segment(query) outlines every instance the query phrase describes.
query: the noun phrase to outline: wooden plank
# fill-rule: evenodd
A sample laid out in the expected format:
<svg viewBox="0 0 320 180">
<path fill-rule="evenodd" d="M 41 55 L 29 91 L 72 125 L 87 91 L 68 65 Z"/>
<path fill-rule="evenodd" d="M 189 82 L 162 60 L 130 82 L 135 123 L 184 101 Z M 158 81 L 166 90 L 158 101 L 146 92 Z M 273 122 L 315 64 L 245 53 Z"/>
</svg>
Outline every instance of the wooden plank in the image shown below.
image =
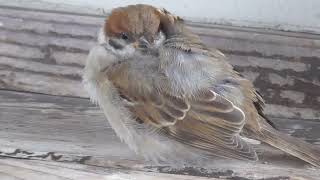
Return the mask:
<svg viewBox="0 0 320 180">
<path fill-rule="evenodd" d="M 126 169 L 114 167 L 95 167 L 81 164 L 41 161 L 30 160 L 0 159 L 0 178 L 5 180 L 9 179 L 20 180 L 41 180 L 45 179 L 50 180 L 84 180 L 88 179 L 93 180 L 130 180 L 134 179 L 141 180 L 185 180 L 200 179 L 198 180 L 207 179 L 233 179 L 237 180 L 258 179 L 265 179 L 269 178 L 275 180 L 297 179 L 302 180 L 315 180 L 318 174 L 317 171 L 311 169 L 307 170 L 295 169 L 282 169 L 284 168 L 276 169 L 270 166 L 268 170 L 259 166 L 255 166 L 255 170 L 251 169 L 248 165 L 241 167 L 227 164 L 226 166 L 230 166 L 238 170 L 238 172 L 229 170 L 230 171 L 220 171 L 220 173 L 212 172 L 208 173 L 206 177 L 194 176 L 188 174 L 190 173 L 190 169 L 180 171 L 172 169 L 168 173 L 161 172 L 170 169 L 169 167 L 162 167 L 160 172 L 157 170 L 149 169 L 149 172 L 132 169 Z M 282 172 L 288 172 L 289 170 L 294 171 L 290 174 Z M 181 175 L 177 173 L 186 173 L 187 175 Z M 202 173 L 206 172 L 202 169 Z M 224 168 L 224 165 L 220 166 Z M 258 173 L 252 173 L 253 171 Z"/>
<path fill-rule="evenodd" d="M 87 95 L 81 83 L 81 72 L 89 49 L 95 44 L 96 32 L 104 20 L 104 14 L 90 14 L 90 10 L 81 10 L 77 13 L 60 12 L 60 10 L 40 10 L 20 8 L 10 8 L 1 6 L 0 14 L 0 89 L 36 92 L 28 93 L 0 90 L 0 156 L 30 160 L 0 159 L 0 179 L 45 179 L 92 179 L 113 178 L 132 179 L 194 179 L 194 177 L 166 175 L 158 173 L 183 174 L 216 178 L 243 179 L 259 179 L 263 178 L 284 179 L 317 179 L 320 175 L 320 171 L 300 161 L 272 148 L 261 145 L 259 153 L 261 161 L 252 163 L 216 159 L 205 166 L 207 170 L 194 168 L 174 169 L 164 166 L 156 166 L 130 151 L 127 146 L 119 141 L 100 110 L 86 99 Z M 190 23 L 189 27 L 200 36 L 209 47 L 216 47 L 225 52 L 236 69 L 254 82 L 267 101 L 266 111 L 281 131 L 304 139 L 312 143 L 320 145 L 320 112 L 320 95 L 320 82 L 318 77 L 320 52 L 320 35 L 297 33 Z M 52 95 L 63 95 L 68 97 L 50 96 Z M 119 166 L 123 169 L 114 169 Z"/>
<path fill-rule="evenodd" d="M 0 16 L 0 22 L 4 25 L 3 29 L 9 30 L 18 31 L 32 32 L 42 34 L 52 34 L 50 35 L 58 34 L 66 36 L 70 36 L 78 38 L 87 39 L 93 38 L 97 36 L 96 35 L 97 26 L 92 25 L 74 24 L 62 24 L 50 22 L 42 22 L 44 21 L 26 19 L 26 18 Z"/>
<path fill-rule="evenodd" d="M 45 54 L 39 49 L 37 48 L 24 46 L 20 46 L 15 44 L 3 43 L 0 42 L 0 46 L 1 46 L 0 50 L 0 54 L 5 56 L 9 56 L 22 57 L 29 59 L 41 59 L 45 58 Z"/>
<path fill-rule="evenodd" d="M 103 21 L 104 16 L 90 16 L 74 14 L 2 8 L 0 15 L 0 48 L 0 88 L 57 95 L 84 97 L 88 97 L 81 84 L 81 69 L 84 65 L 86 56 L 90 48 L 95 44 L 96 32 Z M 217 26 L 212 26 L 201 24 L 189 24 L 196 33 L 200 34 L 206 44 L 211 47 L 216 47 L 225 52 L 231 64 L 248 79 L 252 80 L 268 104 L 265 112 L 271 117 L 296 118 L 307 119 L 320 119 L 320 99 L 315 97 L 320 97 L 320 83 L 317 71 L 320 65 L 319 43 L 320 36 L 300 33 L 287 33 L 274 31 Z"/>
<path fill-rule="evenodd" d="M 74 6 L 69 4 L 59 3 L 59 4 L 52 2 L 54 3 L 39 1 L 28 1 L 24 3 L 19 0 L 14 0 L 8 1 L 4 0 L 0 0 L 1 7 L 3 7 L 13 9 L 23 9 L 33 11 L 43 11 L 47 12 L 64 13 L 74 14 L 92 16 L 100 16 L 104 13 L 103 9 L 99 9 L 90 7 Z"/>
<path fill-rule="evenodd" d="M 0 91 L 0 109 L 1 107 L 0 115 L 1 119 L 0 136 L 1 145 L 17 146 L 21 143 L 25 146 L 21 149 L 28 151 L 31 150 L 39 152 L 50 152 L 52 149 L 52 140 L 56 142 L 55 152 L 59 152 L 73 154 L 90 154 L 100 156 L 117 151 L 116 158 L 129 158 L 134 154 L 127 149 L 125 145 L 119 142 L 113 131 L 100 111 L 98 107 L 90 103 L 88 99 L 73 98 L 26 93 L 22 93 L 6 91 Z M 40 146 L 35 147 L 33 141 Z M 126 153 L 130 155 L 125 156 Z"/>
<path fill-rule="evenodd" d="M 33 1 L 21 2 L 21 0 L 14 0 L 8 1 L 4 0 L 0 0 L 1 7 L 24 10 L 35 11 L 41 11 L 59 13 L 72 14 L 92 16 L 99 16 L 104 15 L 109 12 L 112 7 L 90 6 L 92 5 L 86 6 L 81 6 L 70 3 L 58 3 L 55 1 L 51 3 L 49 2 L 37 1 Z M 197 24 L 197 22 L 204 23 L 216 24 L 223 25 L 231 25 L 231 24 L 237 28 L 239 27 L 242 28 L 243 26 L 248 27 L 254 27 L 258 30 L 273 29 L 288 31 L 286 30 L 308 32 L 317 34 L 319 28 L 311 27 L 310 26 L 306 27 L 298 27 L 294 25 L 284 24 L 277 24 L 277 25 L 266 23 L 250 22 L 246 21 L 239 24 L 239 21 L 229 20 L 229 21 L 223 18 L 219 20 L 219 19 L 210 20 L 201 18 L 193 18 L 186 16 L 188 17 L 184 17 L 187 21 L 193 24 Z M 120 6 L 121 5 L 125 5 L 126 3 L 122 4 L 116 3 L 112 5 Z M 172 8 L 168 7 L 171 12 Z M 180 16 L 183 14 L 176 14 Z M 312 4 L 314 9 L 314 4 Z"/>
<path fill-rule="evenodd" d="M 196 178 L 192 176 L 168 174 L 151 172 L 144 172 L 124 169 L 91 167 L 86 165 L 75 164 L 67 163 L 61 163 L 37 161 L 33 161 L 9 159 L 0 159 L 0 179 L 5 180 L 44 180 L 42 179 L 51 180 L 130 180 L 134 179 L 145 180 L 151 179 L 156 180 L 191 180 Z M 209 179 L 202 177 L 195 177 L 198 179 Z M 215 178 L 209 178 L 212 179 L 217 179 Z"/>
<path fill-rule="evenodd" d="M 84 67 L 87 55 L 87 53 L 65 52 L 67 51 L 52 50 L 51 52 L 51 56 L 54 60 L 56 64 L 61 65 L 77 66 L 82 68 Z"/>
<path fill-rule="evenodd" d="M 80 97 L 88 97 L 81 84 L 81 69 L 84 65 L 86 56 L 90 48 L 95 44 L 96 34 L 100 25 L 104 22 L 104 15 L 96 15 L 71 13 L 40 10 L 0 7 L 0 21 L 2 25 L 0 29 L 0 88 L 13 90 L 28 91 L 47 94 Z M 320 63 L 320 35 L 266 30 L 191 23 L 189 25 L 194 32 L 199 34 L 205 43 L 210 47 L 216 47 L 225 52 L 231 64 L 248 79 L 252 80 L 268 104 L 266 112 L 269 116 L 276 117 L 320 120 L 320 99 L 314 97 L 320 97 L 320 78 L 318 74 Z"/>
<path fill-rule="evenodd" d="M 193 32 L 197 32 L 201 36 L 211 36 L 230 39 L 235 39 L 256 42 L 283 45 L 287 46 L 308 47 L 314 48 L 314 47 L 318 48 L 320 44 L 319 35 L 315 34 L 303 33 L 284 31 L 276 31 L 268 29 L 245 28 L 232 26 L 225 26 L 212 24 L 190 23 L 187 22 L 188 25 Z M 303 41 L 300 40 L 303 39 Z"/>
<path fill-rule="evenodd" d="M 62 49 L 67 51 L 76 52 L 85 52 L 87 53 L 89 51 L 90 47 L 94 46 L 96 42 L 92 40 L 84 39 L 79 39 L 70 37 L 58 36 L 48 36 L 40 34 L 33 33 L 20 31 L 15 32 L 13 31 L 2 29 L 0 27 L 0 41 L 1 41 L 13 44 L 18 44 L 23 46 L 32 47 L 36 47 L 44 49 L 49 48 Z"/>
<path fill-rule="evenodd" d="M 0 66 L 0 78 L 1 76 L 0 83 L 1 89 L 6 89 L 28 91 L 42 93 L 58 95 L 70 95 L 78 97 L 88 96 L 82 85 L 79 79 L 77 80 L 72 79 L 68 78 L 60 78 L 63 76 L 49 74 L 37 73 L 25 71 L 21 69 L 12 68 L 7 66 Z"/>
<path fill-rule="evenodd" d="M 258 89 L 269 104 L 276 104 L 274 105 L 268 105 L 266 109 L 267 114 L 277 117 L 312 119 L 319 119 L 319 114 L 316 108 L 320 106 L 320 101 L 316 98 L 319 93 L 318 89 L 320 85 L 312 84 L 317 82 L 310 81 L 308 82 L 300 80 L 304 77 L 308 78 L 309 73 L 298 74 L 298 72 L 304 71 L 308 66 L 306 64 L 297 62 L 281 62 L 282 65 L 278 65 L 279 61 L 273 60 L 265 63 L 263 58 L 254 58 L 242 56 L 231 56 L 231 61 L 236 67 L 245 69 L 241 73 L 246 77 L 255 83 Z M 48 94 L 84 97 L 88 97 L 81 83 L 81 76 L 83 65 L 85 61 L 86 54 L 82 53 L 74 53 L 56 50 L 50 51 L 53 63 L 41 60 L 33 61 L 25 58 L 0 56 L 0 74 L 1 78 L 0 85 L 2 88 L 43 93 Z M 285 72 L 285 76 L 270 72 L 268 73 L 266 68 L 274 68 Z M 293 72 L 286 72 L 286 68 L 291 68 Z M 281 106 L 282 112 L 275 111 Z"/>
<path fill-rule="evenodd" d="M 297 137 L 314 144 L 320 145 L 320 131 L 319 133 L 320 125 L 318 128 L 319 122 L 316 120 L 310 121 L 312 120 L 307 121 L 303 121 L 303 123 L 301 123 L 301 120 L 297 119 L 291 119 L 289 124 L 288 121 L 289 120 L 286 120 L 278 118 L 273 118 L 273 119 L 276 123 L 277 126 L 279 130 L 291 135 Z"/>
<path fill-rule="evenodd" d="M 95 38 L 96 36 L 96 28 L 100 27 L 102 24 L 106 15 L 101 14 L 100 17 L 95 18 L 100 20 L 98 21 L 89 20 L 95 24 L 87 24 L 85 19 L 83 19 L 84 15 L 69 14 L 65 13 L 57 13 L 39 12 L 41 10 L 29 10 L 25 9 L 23 14 L 17 12 L 22 10 L 2 8 L 2 12 L 0 15 L 0 20 L 4 26 L 5 29 L 31 31 L 44 34 L 45 33 L 53 33 L 63 35 L 68 35 L 82 37 L 80 36 Z M 211 36 L 229 39 L 235 39 L 256 42 L 298 47 L 307 47 L 316 48 L 320 47 L 320 40 L 319 35 L 316 35 L 304 33 L 286 32 L 249 28 L 245 28 L 208 24 L 194 23 L 190 23 L 187 21 L 189 28 L 194 32 L 202 36 Z M 56 15 L 66 15 L 61 18 L 55 19 Z M 35 11 L 43 14 L 38 15 L 40 16 L 35 15 Z M 65 20 L 72 20 L 73 21 L 67 21 Z M 76 24 L 72 23 L 76 21 Z"/>
<path fill-rule="evenodd" d="M 7 6 L 1 7 L 0 5 L 0 15 L 5 17 L 20 18 L 27 18 L 27 19 L 40 21 L 47 22 L 54 22 L 66 24 L 84 24 L 96 26 L 104 22 L 103 16 L 95 16 L 76 14 L 62 13 L 49 11 L 45 11 L 30 9 L 31 10 L 20 8 L 15 8 L 5 7 Z M 52 18 L 55 17 L 57 18 Z"/>
<path fill-rule="evenodd" d="M 9 68 L 19 69 L 30 72 L 34 72 L 36 74 L 46 74 L 54 76 L 55 75 L 59 75 L 63 76 L 68 77 L 71 79 L 81 80 L 82 68 L 77 67 L 56 65 L 41 63 L 42 62 L 29 61 L 21 60 L 23 59 L 11 58 L 2 56 L 1 58 L 0 56 L 0 62 L 2 66 L 5 66 Z"/>
<path fill-rule="evenodd" d="M 128 149 L 126 145 L 120 142 L 109 125 L 101 111 L 87 99 L 45 95 L 41 94 L 27 93 L 0 90 L 0 156 L 5 157 L 12 157 L 26 159 L 77 163 L 105 167 L 124 167 L 135 170 L 161 172 L 165 173 L 188 174 L 201 176 L 220 177 L 243 177 L 247 178 L 276 177 L 280 176 L 287 177 L 304 177 L 308 179 L 319 176 L 320 171 L 316 171 L 307 164 L 292 157 L 286 155 L 279 151 L 263 146 L 260 147 L 260 161 L 257 163 L 251 163 L 228 160 L 215 159 L 207 165 L 208 171 L 190 168 L 180 169 L 173 169 L 162 166 L 156 166 L 150 162 L 144 161 L 142 157 L 138 156 Z M 316 121 L 296 121 L 280 119 L 275 119 L 275 122 L 279 129 L 299 137 L 306 137 L 310 142 L 319 143 L 320 135 L 318 129 L 320 129 L 320 123 Z"/>
</svg>

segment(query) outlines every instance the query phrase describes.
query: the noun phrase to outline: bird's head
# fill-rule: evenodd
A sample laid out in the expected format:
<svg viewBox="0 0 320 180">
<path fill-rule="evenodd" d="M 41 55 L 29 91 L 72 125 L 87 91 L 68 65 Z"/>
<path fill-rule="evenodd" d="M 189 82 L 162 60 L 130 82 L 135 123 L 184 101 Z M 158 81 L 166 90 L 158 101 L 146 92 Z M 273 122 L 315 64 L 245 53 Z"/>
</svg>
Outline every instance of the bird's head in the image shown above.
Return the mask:
<svg viewBox="0 0 320 180">
<path fill-rule="evenodd" d="M 157 49 L 166 39 L 174 29 L 174 25 L 179 18 L 171 14 L 167 11 L 163 9 L 158 9 L 152 6 L 139 4 L 141 5 L 131 5 L 126 7 L 122 7 L 114 9 L 106 20 L 102 31 L 101 36 L 99 41 L 105 45 L 107 49 L 111 50 L 114 53 L 122 57 L 129 57 L 137 52 L 147 51 L 153 49 Z"/>
</svg>

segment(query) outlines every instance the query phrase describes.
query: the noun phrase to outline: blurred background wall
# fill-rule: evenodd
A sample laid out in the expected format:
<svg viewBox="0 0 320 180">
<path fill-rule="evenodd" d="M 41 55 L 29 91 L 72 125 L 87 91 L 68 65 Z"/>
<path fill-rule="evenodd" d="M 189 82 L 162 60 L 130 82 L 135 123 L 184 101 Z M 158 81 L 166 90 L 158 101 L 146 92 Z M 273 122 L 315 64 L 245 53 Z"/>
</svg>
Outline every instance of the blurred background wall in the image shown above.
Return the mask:
<svg viewBox="0 0 320 180">
<path fill-rule="evenodd" d="M 256 27 L 263 27 L 288 30 L 309 31 L 315 31 L 320 33 L 320 0 L 236 0 L 187 0 L 183 1 L 177 0 L 42 0 L 47 2 L 68 4 L 84 6 L 84 7 L 103 8 L 106 12 L 115 7 L 131 4 L 143 3 L 166 8 L 174 13 L 190 20 L 204 22 L 243 26 Z"/>
</svg>

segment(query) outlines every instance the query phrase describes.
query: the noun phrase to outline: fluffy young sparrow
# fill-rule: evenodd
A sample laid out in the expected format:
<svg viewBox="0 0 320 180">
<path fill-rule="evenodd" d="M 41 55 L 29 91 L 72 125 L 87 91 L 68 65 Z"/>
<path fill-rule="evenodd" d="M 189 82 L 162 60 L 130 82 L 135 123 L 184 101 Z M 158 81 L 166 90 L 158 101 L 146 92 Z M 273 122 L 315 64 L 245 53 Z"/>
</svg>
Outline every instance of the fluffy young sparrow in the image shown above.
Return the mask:
<svg viewBox="0 0 320 180">
<path fill-rule="evenodd" d="M 133 5 L 114 9 L 106 21 L 98 39 L 99 44 L 90 51 L 85 68 L 83 80 L 92 100 L 100 105 L 111 125 L 117 134 L 130 148 L 146 157 L 156 161 L 175 162 L 181 162 L 214 156 L 245 160 L 258 160 L 257 154 L 245 137 L 259 140 L 269 144 L 316 166 L 320 166 L 320 150 L 310 144 L 277 131 L 263 113 L 264 102 L 251 83 L 239 75 L 226 60 L 225 56 L 217 50 L 209 49 L 200 41 L 199 37 L 188 30 L 182 19 L 171 14 L 165 10 L 146 5 Z"/>
</svg>

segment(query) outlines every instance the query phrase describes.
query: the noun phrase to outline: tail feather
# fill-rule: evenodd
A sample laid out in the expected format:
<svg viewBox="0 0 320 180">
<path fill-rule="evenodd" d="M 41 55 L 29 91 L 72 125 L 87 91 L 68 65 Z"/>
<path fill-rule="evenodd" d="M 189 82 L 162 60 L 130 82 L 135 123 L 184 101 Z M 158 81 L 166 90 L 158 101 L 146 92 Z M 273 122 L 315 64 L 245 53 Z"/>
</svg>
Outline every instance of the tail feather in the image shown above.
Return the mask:
<svg viewBox="0 0 320 180">
<path fill-rule="evenodd" d="M 315 166 L 320 167 L 320 148 L 304 141 L 286 134 L 280 132 L 276 130 L 271 127 L 266 127 L 259 131 L 261 132 L 260 136 L 260 140 L 285 152 L 290 154 Z"/>
</svg>

